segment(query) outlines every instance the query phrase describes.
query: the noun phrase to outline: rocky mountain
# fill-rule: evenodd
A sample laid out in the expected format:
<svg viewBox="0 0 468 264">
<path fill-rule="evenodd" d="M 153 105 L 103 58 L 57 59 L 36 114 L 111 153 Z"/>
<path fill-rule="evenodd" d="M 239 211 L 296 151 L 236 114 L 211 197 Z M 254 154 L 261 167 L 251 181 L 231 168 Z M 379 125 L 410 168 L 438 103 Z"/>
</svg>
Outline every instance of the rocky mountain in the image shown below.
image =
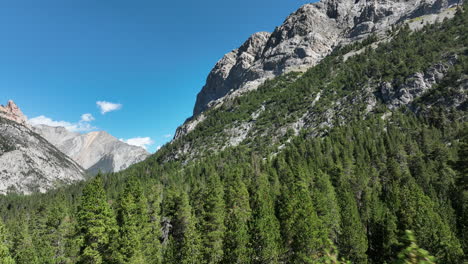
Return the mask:
<svg viewBox="0 0 468 264">
<path fill-rule="evenodd" d="M 24 125 L 26 120 L 14 103 L 10 101 L 0 117 L 0 194 L 12 192 L 28 194 L 34 192 L 44 192 L 51 189 L 85 179 L 85 173 L 81 166 L 64 154 L 43 138 Z"/>
<path fill-rule="evenodd" d="M 116 172 L 124 169 L 135 163 L 140 162 L 150 155 L 146 150 L 140 147 L 130 145 L 116 138 L 104 131 L 96 131 L 83 134 L 69 131 L 62 127 L 53 127 L 45 125 L 33 126 L 33 130 L 49 141 L 61 151 L 73 159 L 91 174 L 95 174 L 99 171 L 106 172 Z"/>
<path fill-rule="evenodd" d="M 452 42 L 447 42 L 448 32 L 444 35 L 439 23 L 452 19 L 459 8 L 455 1 L 417 1 L 371 1 L 325 0 L 317 3 L 304 5 L 288 17 L 272 34 L 264 32 L 254 34 L 239 48 L 225 55 L 209 74 L 206 84 L 198 94 L 193 116 L 178 128 L 167 159 L 187 158 L 239 145 L 263 143 L 281 143 L 285 137 L 296 135 L 305 129 L 313 135 L 323 134 L 331 127 L 344 124 L 357 116 L 365 117 L 380 111 L 407 108 L 419 113 L 440 107 L 457 111 L 466 109 L 468 83 L 466 75 L 457 72 L 459 80 L 453 81 L 453 72 L 463 69 L 465 44 L 463 32 L 450 35 Z M 451 84 L 448 97 L 437 98 L 438 89 L 447 88 Z M 443 47 L 434 48 L 442 42 L 450 43 Z M 465 30 L 462 25 L 457 26 L 461 32 Z M 392 113 L 386 113 L 384 119 Z M 409 42 L 410 35 L 413 42 Z"/>
<path fill-rule="evenodd" d="M 303 71 L 315 65 L 332 52 L 337 47 L 361 40 L 372 34 L 385 35 L 386 31 L 392 26 L 423 15 L 438 14 L 443 10 L 459 2 L 458 0 L 410 0 L 406 1 L 392 0 L 324 0 L 316 3 L 304 5 L 286 19 L 283 24 L 278 27 L 271 33 L 265 32 L 255 33 L 240 47 L 226 54 L 215 66 L 209 74 L 205 85 L 198 94 L 193 114 L 195 119 L 204 111 L 242 93 L 256 88 L 266 80 L 287 72 L 296 71 Z M 187 131 L 193 125 L 188 124 Z"/>
<path fill-rule="evenodd" d="M 73 185 L 55 192 L 19 199 L 15 196 L 0 196 L 0 211 L 5 222 L 6 236 L 14 243 L 4 243 L 3 257 L 14 256 L 21 263 L 52 263 L 58 259 L 71 263 L 93 260 L 149 263 L 155 260 L 161 263 L 367 263 L 372 264 L 422 261 L 453 264 L 467 263 L 468 241 L 466 218 L 466 180 L 468 157 L 468 5 L 445 8 L 448 3 L 410 1 L 393 1 L 365 2 L 374 21 L 404 19 L 392 27 L 367 36 L 360 41 L 341 42 L 328 54 L 306 69 L 283 73 L 252 88 L 232 89 L 217 102 L 208 105 L 178 130 L 177 138 L 143 161 L 115 174 L 104 174 L 82 185 Z M 278 42 L 271 40 L 274 34 L 260 33 L 242 48 L 245 59 L 255 64 L 255 56 L 264 56 L 261 46 L 270 43 L 288 43 L 286 51 L 310 44 L 288 40 L 311 30 L 302 20 L 318 28 L 325 27 L 318 18 L 338 24 L 357 23 L 361 17 L 351 13 L 362 1 L 328 1 L 301 7 L 317 19 L 309 19 L 299 11 Z M 234 68 L 249 67 L 245 64 L 220 69 L 219 73 L 234 83 L 246 80 L 242 75 L 231 75 Z M 49 132 L 59 142 L 72 140 L 77 137 L 63 130 Z M 212 75 L 217 87 L 230 88 L 224 80 Z M 293 61 L 299 58 L 278 51 L 285 61 Z M 105 238 L 97 246 L 94 237 L 115 238 L 116 244 Z M 340 27 L 331 27 L 322 34 L 331 34 Z M 224 62 L 237 60 L 236 54 L 231 54 Z M 281 69 L 281 60 L 268 66 Z M 388 10 L 400 14 L 398 19 L 391 17 Z M 384 18 L 378 11 L 384 5 Z M 412 11 L 402 16 L 402 9 Z M 97 134 L 90 134 L 89 144 Z M 423 15 L 414 17 L 421 9 Z"/>
<path fill-rule="evenodd" d="M 15 122 L 25 126 L 30 127 L 27 123 L 27 119 L 22 112 L 18 106 L 11 100 L 9 100 L 6 106 L 0 105 L 0 117 L 11 120 Z"/>
</svg>

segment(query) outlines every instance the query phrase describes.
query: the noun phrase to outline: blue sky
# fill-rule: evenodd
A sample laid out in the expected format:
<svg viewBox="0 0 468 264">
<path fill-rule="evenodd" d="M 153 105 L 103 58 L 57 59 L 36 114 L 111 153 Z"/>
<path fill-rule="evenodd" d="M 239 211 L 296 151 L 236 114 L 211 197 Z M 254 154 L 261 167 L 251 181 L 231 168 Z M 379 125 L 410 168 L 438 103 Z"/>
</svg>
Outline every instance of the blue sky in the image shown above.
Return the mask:
<svg viewBox="0 0 468 264">
<path fill-rule="evenodd" d="M 210 0 L 188 1 L 53 0 L 0 1 L 0 104 L 4 104 L 10 99 L 14 100 L 29 118 L 49 119 L 83 131 L 89 129 L 105 130 L 118 138 L 126 139 L 150 137 L 153 143 L 147 147 L 153 153 L 158 146 L 168 141 L 178 127 L 192 112 L 196 95 L 204 84 L 209 71 L 224 54 L 239 46 L 253 33 L 260 31 L 273 31 L 289 14 L 308 1 L 294 0 L 244 0 L 228 1 Z M 118 108 L 103 114 L 97 102 L 109 109 Z M 115 103 L 110 105 L 101 102 Z"/>
</svg>

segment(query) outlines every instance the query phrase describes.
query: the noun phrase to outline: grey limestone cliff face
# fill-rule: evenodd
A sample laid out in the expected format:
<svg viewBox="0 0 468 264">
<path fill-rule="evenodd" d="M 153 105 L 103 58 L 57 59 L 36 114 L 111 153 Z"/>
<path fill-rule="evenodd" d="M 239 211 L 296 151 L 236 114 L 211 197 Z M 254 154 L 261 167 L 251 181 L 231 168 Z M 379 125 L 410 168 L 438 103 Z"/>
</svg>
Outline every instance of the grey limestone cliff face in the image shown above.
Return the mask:
<svg viewBox="0 0 468 264">
<path fill-rule="evenodd" d="M 457 0 L 324 0 L 316 3 L 304 5 L 286 19 L 283 24 L 275 29 L 272 33 L 262 32 L 253 34 L 241 47 L 226 54 L 215 66 L 209 74 L 205 85 L 198 94 L 193 113 L 194 117 L 206 110 L 223 102 L 225 98 L 236 96 L 244 92 L 255 88 L 269 78 L 291 71 L 302 71 L 315 65 L 332 51 L 336 46 L 345 44 L 365 38 L 372 33 L 384 33 L 390 26 L 411 18 L 436 13 L 458 2 Z"/>
<path fill-rule="evenodd" d="M 85 172 L 78 164 L 57 149 L 50 143 L 27 127 L 19 123 L 0 117 L 0 194 L 4 194 L 10 192 L 29 194 L 33 192 L 44 192 L 51 189 L 85 179 Z"/>
<path fill-rule="evenodd" d="M 95 174 L 100 171 L 103 172 L 116 172 L 124 169 L 135 163 L 142 161 L 150 155 L 146 150 L 140 147 L 130 145 L 118 139 L 104 131 L 96 131 L 83 134 L 71 132 L 62 127 L 53 127 L 45 125 L 38 125 L 32 129 L 49 141 L 61 151 L 77 162 L 91 174 Z"/>
<path fill-rule="evenodd" d="M 457 58 L 455 57 L 451 57 L 444 63 L 440 62 L 430 67 L 423 72 L 417 72 L 405 79 L 405 81 L 400 85 L 395 85 L 389 82 L 382 82 L 379 84 L 380 96 L 384 102 L 385 102 L 389 109 L 394 109 L 412 103 L 417 98 L 437 84 L 446 76 L 449 69 L 455 62 Z"/>
</svg>

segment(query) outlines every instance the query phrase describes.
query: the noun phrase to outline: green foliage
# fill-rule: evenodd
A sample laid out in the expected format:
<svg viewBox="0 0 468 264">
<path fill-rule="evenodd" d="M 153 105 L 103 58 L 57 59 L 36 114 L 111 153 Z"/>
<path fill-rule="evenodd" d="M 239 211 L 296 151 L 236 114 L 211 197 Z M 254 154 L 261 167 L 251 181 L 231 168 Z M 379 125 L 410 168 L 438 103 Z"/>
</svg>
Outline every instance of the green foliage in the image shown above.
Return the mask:
<svg viewBox="0 0 468 264">
<path fill-rule="evenodd" d="M 466 122 L 466 104 L 447 109 L 447 100 L 459 96 L 461 83 L 468 73 L 468 61 L 466 53 L 468 14 L 460 11 L 453 19 L 413 32 L 404 27 L 392 30 L 392 40 L 372 49 L 367 46 L 376 41 L 375 35 L 361 43 L 340 48 L 306 73 L 290 73 L 268 81 L 258 89 L 206 112 L 206 119 L 190 133 L 166 146 L 146 160 L 122 172 L 100 175 L 88 181 L 46 193 L 24 196 L 12 194 L 0 197 L 0 209 L 6 228 L 0 227 L 0 259 L 7 263 L 30 264 L 57 263 L 174 263 L 243 263 L 264 264 L 277 263 L 418 263 L 423 260 L 454 264 L 466 262 L 467 240 L 467 203 L 468 126 Z M 382 81 L 387 81 L 396 87 L 417 71 L 421 71 L 453 55 L 458 55 L 447 77 L 408 108 L 388 110 L 380 90 L 367 91 Z M 225 147 L 225 131 L 243 123 L 251 125 L 246 140 L 236 147 Z M 419 245 L 431 252 L 435 260 L 417 246 L 409 233 L 406 243 L 399 237 L 406 230 L 414 230 Z M 380 100 L 371 112 L 366 111 L 366 96 L 369 92 L 376 94 Z M 305 128 L 298 133 L 289 125 L 309 113 Z M 187 155 L 177 151 L 186 146 L 196 151 Z M 345 54 L 358 50 L 362 52 L 344 61 Z M 335 117 L 326 117 L 330 111 L 335 113 Z"/>
<path fill-rule="evenodd" d="M 279 222 L 275 214 L 274 199 L 272 189 L 265 174 L 259 173 L 254 178 L 254 186 L 252 202 L 252 212 L 251 231 L 250 233 L 252 237 L 252 263 L 260 264 L 273 263 L 280 263 L 281 247 L 281 239 Z"/>
<path fill-rule="evenodd" d="M 206 186 L 203 191 L 203 199 L 204 203 L 201 215 L 200 230 L 203 235 L 202 238 L 203 247 L 202 247 L 204 259 L 206 263 L 212 264 L 221 262 L 223 255 L 223 241 L 225 229 L 224 223 L 225 213 L 225 207 L 223 187 L 218 174 L 216 172 L 213 167 L 209 166 L 203 169 L 202 174 L 207 181 Z"/>
<path fill-rule="evenodd" d="M 367 258 L 366 253 L 368 245 L 364 225 L 363 227 L 354 196 L 350 191 L 341 189 L 339 193 L 340 197 L 341 217 L 342 221 L 339 247 L 342 254 L 353 262 L 360 263 L 367 263 Z"/>
<path fill-rule="evenodd" d="M 250 263 L 250 237 L 248 224 L 251 216 L 251 211 L 249 201 L 249 194 L 247 188 L 242 180 L 242 172 L 239 170 L 235 170 L 227 174 L 227 177 L 225 190 L 226 210 L 227 210 L 225 220 L 226 231 L 224 239 L 224 254 L 223 263 Z"/>
<path fill-rule="evenodd" d="M 173 262 L 168 261 L 166 260 L 167 263 L 173 263 L 192 264 L 201 263 L 202 257 L 202 246 L 199 233 L 196 228 L 196 220 L 192 212 L 188 196 L 184 191 L 181 194 L 175 197 L 175 205 L 176 205 L 174 218 L 173 231 L 173 237 L 174 245 L 172 249 Z"/>
<path fill-rule="evenodd" d="M 97 263 L 107 263 L 111 261 L 112 257 L 111 243 L 116 237 L 117 227 L 113 211 L 108 204 L 106 194 L 102 184 L 101 178 L 99 175 L 87 184 L 83 190 L 82 199 L 77 214 L 78 225 L 79 231 L 83 241 L 81 246 L 79 263 Z"/>
<path fill-rule="evenodd" d="M 435 264 L 435 258 L 429 254 L 429 252 L 421 248 L 416 244 L 416 240 L 414 234 L 409 230 L 405 230 L 405 239 L 409 245 L 398 254 L 398 260 L 393 263 L 398 264 Z"/>
<path fill-rule="evenodd" d="M 119 227 L 119 236 L 116 240 L 117 244 L 113 250 L 116 256 L 113 258 L 119 263 L 145 263 L 143 255 L 142 243 L 147 216 L 147 203 L 138 181 L 134 178 L 129 178 L 126 187 L 119 198 L 117 212 L 117 223 Z"/>
<path fill-rule="evenodd" d="M 8 244 L 6 229 L 1 220 L 0 221 L 0 263 L 5 264 L 14 264 L 15 262 L 11 256 L 9 251 Z"/>
</svg>

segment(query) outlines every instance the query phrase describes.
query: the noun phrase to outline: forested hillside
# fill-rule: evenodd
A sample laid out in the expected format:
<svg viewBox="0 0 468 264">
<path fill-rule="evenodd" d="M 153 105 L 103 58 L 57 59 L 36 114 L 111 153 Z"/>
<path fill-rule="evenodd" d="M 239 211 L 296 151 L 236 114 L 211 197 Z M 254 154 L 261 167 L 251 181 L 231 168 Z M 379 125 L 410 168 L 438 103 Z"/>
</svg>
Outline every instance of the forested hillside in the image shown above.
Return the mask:
<svg viewBox="0 0 468 264">
<path fill-rule="evenodd" d="M 468 249 L 468 192 L 467 188 L 468 134 L 466 95 L 468 70 L 468 14 L 460 7 L 453 19 L 427 26 L 415 33 L 405 26 L 392 28 L 384 41 L 373 36 L 363 42 L 339 48 L 319 64 L 304 73 L 292 73 L 275 78 L 253 91 L 206 112 L 206 118 L 193 131 L 165 146 L 154 155 L 122 172 L 99 175 L 90 181 L 41 194 L 26 196 L 12 194 L 0 197 L 0 263 L 226 263 L 406 263 L 464 263 Z M 429 89 L 413 93 L 410 102 L 402 95 L 416 72 L 427 72 L 435 65 L 443 65 L 443 76 Z M 235 144 L 224 144 L 232 139 L 232 129 L 248 126 L 245 139 Z"/>
</svg>

